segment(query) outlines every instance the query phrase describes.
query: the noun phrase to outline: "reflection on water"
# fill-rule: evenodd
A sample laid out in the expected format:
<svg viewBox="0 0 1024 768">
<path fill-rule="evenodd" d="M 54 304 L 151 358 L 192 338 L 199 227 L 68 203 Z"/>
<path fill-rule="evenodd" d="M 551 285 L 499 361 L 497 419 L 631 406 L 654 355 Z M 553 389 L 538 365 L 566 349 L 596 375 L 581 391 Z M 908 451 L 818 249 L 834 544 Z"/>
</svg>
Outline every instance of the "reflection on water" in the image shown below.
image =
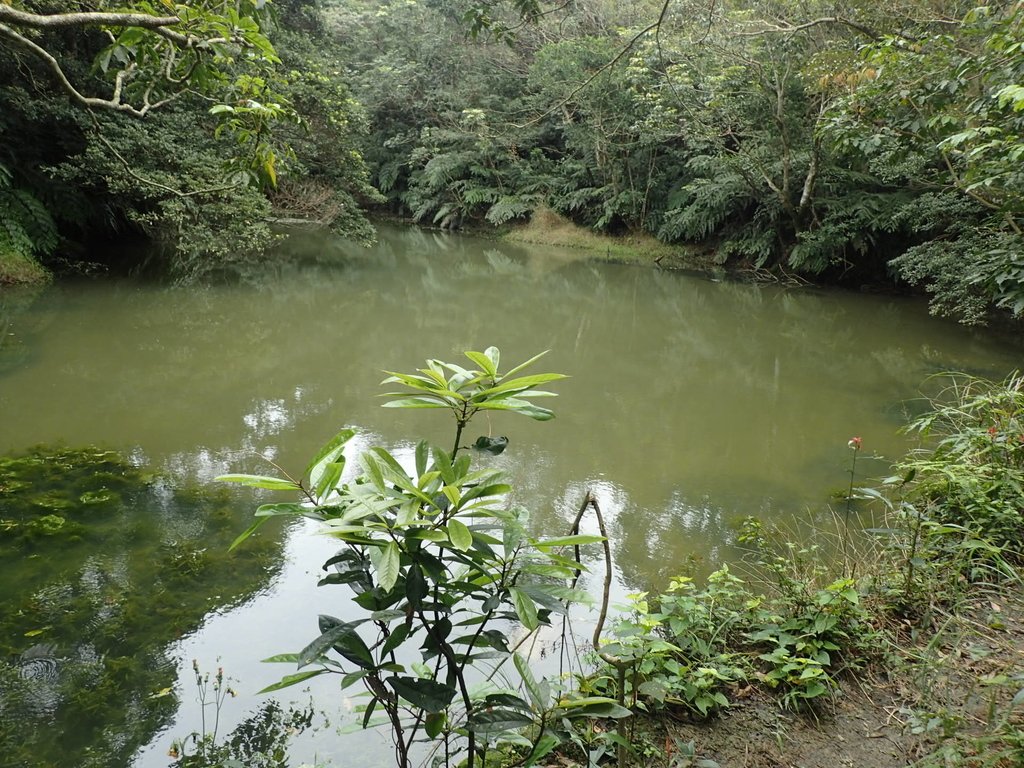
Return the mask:
<svg viewBox="0 0 1024 768">
<path fill-rule="evenodd" d="M 682 274 L 585 261 L 586 253 L 522 247 L 416 230 L 385 230 L 377 247 L 365 250 L 319 234 L 295 241 L 266 274 L 238 285 L 175 289 L 125 282 L 56 286 L 41 294 L 0 304 L 0 378 L 1 450 L 58 442 L 112 446 L 176 479 L 206 482 L 222 471 L 265 471 L 263 455 L 289 469 L 301 469 L 316 448 L 343 425 L 357 426 L 365 442 L 398 446 L 419 435 L 448 445 L 450 428 L 436 413 L 379 409 L 381 370 L 409 370 L 429 356 L 455 360 L 463 350 L 498 345 L 508 363 L 550 348 L 543 368 L 572 375 L 557 385 L 556 420 L 542 425 L 497 413 L 475 424 L 468 443 L 484 432 L 511 437 L 509 451 L 486 461 L 509 471 L 538 531 L 563 532 L 591 487 L 609 516 L 621 589 L 647 589 L 696 560 L 708 565 L 735 555 L 735 530 L 750 513 L 788 519 L 825 508 L 830 490 L 846 487 L 850 436 L 862 436 L 866 453 L 893 457 L 906 445 L 895 432 L 929 374 L 953 368 L 1001 377 L 1020 364 L 1020 347 L 928 317 L 921 302 L 713 281 Z M 225 665 L 244 680 L 277 674 L 258 672 L 257 655 L 298 649 L 315 633 L 317 563 L 295 532 L 285 544 L 288 561 L 271 594 L 206 619 L 153 628 L 152 648 L 227 655 Z M 117 585 L 167 538 L 197 540 L 208 523 L 199 507 L 182 513 L 170 485 L 149 504 L 123 510 L 124 530 L 150 526 L 149 539 L 123 536 L 85 557 L 72 573 L 52 576 L 57 586 L 104 578 Z M 46 712 L 54 649 L 42 636 L 11 649 L 39 691 L 36 705 Z M 858 462 L 865 474 L 883 472 L 885 460 Z M 138 765 L 161 765 L 157 748 L 151 748 Z M 3 560 L 5 584 L 23 568 Z M 237 508 L 228 527 L 235 533 L 243 527 Z M 216 593 L 240 595 L 239 580 Z M 207 544 L 211 552 L 231 537 Z"/>
<path fill-rule="evenodd" d="M 109 767 L 128 765 L 133 754 L 173 721 L 177 701 L 172 691 L 179 661 L 170 653 L 172 641 L 199 628 L 208 613 L 242 604 L 268 583 L 278 566 L 273 536 L 244 553 L 229 556 L 225 550 L 243 521 L 239 505 L 228 494 L 166 483 L 107 450 L 36 449 L 23 455 L 0 457 L 0 570 L 5 588 L 0 596 L 0 746 L 6 765 Z"/>
</svg>

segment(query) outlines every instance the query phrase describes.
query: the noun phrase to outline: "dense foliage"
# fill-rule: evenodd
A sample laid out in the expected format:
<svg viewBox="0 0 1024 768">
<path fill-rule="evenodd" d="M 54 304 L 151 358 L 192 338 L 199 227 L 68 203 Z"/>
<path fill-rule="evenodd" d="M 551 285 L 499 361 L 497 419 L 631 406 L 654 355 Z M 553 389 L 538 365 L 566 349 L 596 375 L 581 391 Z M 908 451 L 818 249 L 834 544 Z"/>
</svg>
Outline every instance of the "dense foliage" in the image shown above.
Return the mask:
<svg viewBox="0 0 1024 768">
<path fill-rule="evenodd" d="M 669 243 L 707 243 L 717 262 L 853 283 L 895 280 L 928 285 L 937 311 L 978 322 L 996 304 L 1018 315 L 1024 307 L 1020 261 L 1020 137 L 1021 8 L 1018 3 L 988 5 L 957 2 L 718 2 L 681 0 L 624 7 L 592 2 L 551 10 L 509 37 L 467 38 L 452 24 L 462 7 L 448 3 L 333 3 L 326 18 L 351 67 L 353 90 L 368 109 L 371 127 L 366 153 L 376 184 L 395 212 L 443 227 L 474 223 L 504 224 L 550 208 L 584 226 L 611 233 L 644 230 Z"/>
<path fill-rule="evenodd" d="M 602 233 L 648 232 L 668 244 L 701 244 L 722 264 L 854 284 L 885 281 L 926 286 L 936 311 L 980 323 L 995 309 L 1024 313 L 1021 157 L 1024 113 L 1022 4 L 956 0 L 758 0 L 641 2 L 623 6 L 591 0 L 566 6 L 483 0 L 282 0 L 225 4 L 205 0 L 184 4 L 129 4 L 132 11 L 177 13 L 167 28 L 105 26 L 20 27 L 0 12 L 0 43 L 9 54 L 1 63 L 0 253 L 44 260 L 56 253 L 79 263 L 87 258 L 71 246 L 131 230 L 168 245 L 178 275 L 195 275 L 245 261 L 267 247 L 272 218 L 325 222 L 350 237 L 372 236 L 361 209 L 368 204 L 439 227 L 506 225 L 549 210 Z M 64 88 L 31 44 L 54 53 L 76 90 Z M 23 0 L 12 7 L 44 17 L 60 6 L 48 0 Z M 110 11 L 107 0 L 90 0 L 75 8 Z"/>
<path fill-rule="evenodd" d="M 0 159 L 0 260 L 6 263 L 31 258 L 83 269 L 95 262 L 115 265 L 125 249 L 108 245 L 140 237 L 161 246 L 152 252 L 180 279 L 238 266 L 264 251 L 274 238 L 270 226 L 275 218 L 311 219 L 363 240 L 372 236 L 358 203 L 374 197 L 354 141 L 362 123 L 359 109 L 336 74 L 340 65 L 316 46 L 320 26 L 314 1 L 283 0 L 274 6 L 261 2 L 132 3 L 127 7 L 104 0 L 76 3 L 73 9 L 47 0 L 26 0 L 0 14 L 0 132 L 4 139 Z M 134 22 L 115 23 L 121 11 L 135 11 Z M 103 23 L 92 23 L 87 12 L 103 13 Z M 148 27 L 165 17 L 167 26 Z M 138 266 L 136 256 L 126 266 Z"/>
</svg>

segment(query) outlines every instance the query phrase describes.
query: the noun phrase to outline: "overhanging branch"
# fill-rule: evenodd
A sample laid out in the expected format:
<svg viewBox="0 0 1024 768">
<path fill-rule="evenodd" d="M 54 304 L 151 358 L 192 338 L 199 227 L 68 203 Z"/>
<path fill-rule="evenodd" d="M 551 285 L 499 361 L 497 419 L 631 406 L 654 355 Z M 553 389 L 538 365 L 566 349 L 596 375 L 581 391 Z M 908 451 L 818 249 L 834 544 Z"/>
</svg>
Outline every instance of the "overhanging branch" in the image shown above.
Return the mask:
<svg viewBox="0 0 1024 768">
<path fill-rule="evenodd" d="M 88 109 L 97 108 L 122 112 L 141 118 L 156 106 L 161 106 L 165 101 L 154 104 L 145 103 L 141 109 L 121 101 L 121 93 L 127 70 L 118 73 L 112 98 L 108 99 L 85 96 L 70 82 L 56 58 L 43 48 L 7 25 L 0 23 L 0 38 L 5 38 L 24 48 L 43 62 L 65 92 L 69 95 L 73 102 Z M 0 6 L 1 10 L 7 6 Z"/>
<path fill-rule="evenodd" d="M 807 30 L 821 25 L 844 26 L 859 32 L 875 40 L 882 36 L 875 30 L 863 24 L 841 17 L 823 17 L 799 24 L 791 24 L 784 22 L 780 25 L 765 24 L 757 29 L 735 32 L 736 35 L 744 37 L 761 36 L 771 34 L 791 34 Z"/>
<path fill-rule="evenodd" d="M 123 12 L 77 12 L 47 15 L 22 11 L 0 3 L 0 23 L 21 27 L 40 29 L 56 29 L 74 27 L 109 26 L 114 27 L 138 27 L 153 31 L 182 45 L 188 44 L 190 40 L 189 36 L 168 28 L 182 23 L 182 19 L 177 16 L 154 16 L 146 14 Z"/>
</svg>

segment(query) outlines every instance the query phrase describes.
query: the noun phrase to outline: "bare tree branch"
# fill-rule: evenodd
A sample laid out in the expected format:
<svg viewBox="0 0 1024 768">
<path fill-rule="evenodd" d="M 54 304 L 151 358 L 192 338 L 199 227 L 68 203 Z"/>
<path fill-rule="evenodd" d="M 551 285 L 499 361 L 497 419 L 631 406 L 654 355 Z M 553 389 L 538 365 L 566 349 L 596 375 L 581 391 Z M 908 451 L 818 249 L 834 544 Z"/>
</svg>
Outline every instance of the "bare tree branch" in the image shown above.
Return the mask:
<svg viewBox="0 0 1024 768">
<path fill-rule="evenodd" d="M 182 32 L 174 28 L 184 24 L 183 19 L 177 16 L 157 16 L 143 13 L 121 12 L 77 12 L 54 14 L 40 14 L 18 10 L 0 1 L 0 39 L 6 39 L 29 52 L 41 61 L 74 103 L 84 108 L 110 110 L 141 118 L 151 111 L 159 108 L 175 100 L 188 90 L 188 81 L 200 62 L 200 49 L 211 44 L 234 42 L 228 37 L 206 38 Z M 162 45 L 167 47 L 158 76 L 171 86 L 171 93 L 155 101 L 150 101 L 156 82 L 151 82 L 143 94 L 140 105 L 134 105 L 123 100 L 126 83 L 137 73 L 133 62 L 116 74 L 112 94 L 109 98 L 87 96 L 77 89 L 70 80 L 56 57 L 21 31 L 85 28 L 90 27 L 132 27 L 146 30 L 163 38 Z M 172 71 L 178 61 L 177 53 L 180 49 L 192 55 L 192 62 L 183 75 L 177 76 Z M 108 37 L 115 39 L 110 30 L 106 29 Z"/>
<path fill-rule="evenodd" d="M 876 40 L 882 36 L 875 30 L 863 24 L 841 17 L 824 17 L 807 22 L 795 25 L 784 22 L 780 25 L 773 25 L 765 23 L 765 25 L 753 30 L 735 32 L 737 36 L 746 37 L 761 36 L 771 34 L 791 34 L 823 25 L 846 26 Z"/>
<path fill-rule="evenodd" d="M 26 49 L 43 62 L 63 89 L 75 103 L 88 109 L 97 108 L 122 112 L 137 117 L 143 117 L 154 108 L 162 106 L 176 96 L 164 99 L 155 104 L 145 103 L 140 109 L 121 100 L 122 89 L 126 78 L 130 73 L 128 69 L 117 74 L 112 97 L 108 99 L 85 96 L 70 82 L 57 59 L 42 47 L 5 24 L 0 24 L 0 38 L 5 38 Z M 0 9 L 8 7 L 0 5 Z"/>
</svg>

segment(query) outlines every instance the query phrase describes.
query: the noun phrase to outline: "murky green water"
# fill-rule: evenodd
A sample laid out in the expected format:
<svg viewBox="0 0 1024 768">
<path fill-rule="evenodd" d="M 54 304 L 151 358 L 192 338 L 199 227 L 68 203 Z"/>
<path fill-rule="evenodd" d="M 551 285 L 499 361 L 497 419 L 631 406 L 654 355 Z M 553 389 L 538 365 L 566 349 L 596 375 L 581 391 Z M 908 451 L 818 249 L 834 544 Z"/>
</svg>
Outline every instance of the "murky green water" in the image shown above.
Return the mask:
<svg viewBox="0 0 1024 768">
<path fill-rule="evenodd" d="M 95 444 L 122 451 L 162 479 L 112 519 L 70 559 L 39 550 L 0 550 L 2 584 L 22 602 L 0 603 L 0 622 L 17 629 L 3 648 L 8 671 L 31 683 L 24 659 L 47 658 L 47 697 L 12 719 L 41 744 L 34 765 L 107 765 L 121 765 L 138 748 L 137 766 L 164 766 L 170 740 L 200 726 L 193 690 L 181 688 L 155 709 L 147 698 L 190 677 L 192 657 L 210 669 L 222 662 L 241 694 L 224 716 L 233 723 L 260 704 L 251 694 L 283 673 L 257 659 L 298 648 L 315 634 L 315 615 L 345 596 L 315 589 L 316 572 L 332 546 L 302 527 L 266 539 L 275 568 L 261 561 L 198 573 L 180 589 L 181 615 L 175 625 L 153 611 L 144 634 L 101 649 L 87 625 L 78 639 L 47 636 L 29 604 L 58 587 L 102 605 L 128 605 L 128 592 L 157 602 L 168 588 L 149 565 L 176 548 L 220 553 L 251 512 L 251 496 L 216 502 L 176 499 L 173 489 L 195 480 L 200 488 L 219 472 L 261 470 L 259 453 L 299 470 L 319 444 L 343 425 L 356 425 L 366 440 L 400 447 L 420 436 L 449 443 L 449 428 L 435 413 L 383 410 L 377 398 L 382 369 L 411 370 L 428 357 L 455 359 L 462 350 L 497 345 L 509 363 L 550 348 L 543 367 L 573 376 L 557 385 L 556 421 L 540 424 L 499 414 L 475 427 L 511 437 L 510 451 L 493 461 L 509 470 L 539 529 L 562 531 L 588 487 L 594 489 L 610 517 L 622 590 L 655 586 L 696 557 L 710 564 L 733 555 L 734 528 L 750 513 L 789 521 L 826 507 L 830 491 L 846 486 L 850 436 L 862 436 L 866 453 L 894 457 L 905 445 L 896 432 L 927 376 L 950 368 L 1001 377 L 1021 364 L 1020 346 L 928 317 L 922 302 L 728 283 L 635 267 L 587 264 L 580 254 L 404 230 L 383 231 L 380 245 L 369 251 L 311 236 L 264 276 L 236 286 L 172 289 L 122 282 L 58 286 L 35 296 L 0 295 L 0 451 L 21 450 L 38 443 Z M 125 692 L 73 719 L 71 673 L 91 658 L 95 675 L 110 659 L 142 656 L 163 676 L 121 674 Z M 298 749 L 325 758 L 371 747 L 380 739 L 361 734 L 339 738 L 328 728 Z M 332 712 L 345 708 L 328 686 L 313 692 Z M 56 726 L 69 735 L 59 748 L 46 737 Z M 883 460 L 858 464 L 867 472 L 883 472 Z M 92 585 L 105 573 L 109 592 Z"/>
</svg>

